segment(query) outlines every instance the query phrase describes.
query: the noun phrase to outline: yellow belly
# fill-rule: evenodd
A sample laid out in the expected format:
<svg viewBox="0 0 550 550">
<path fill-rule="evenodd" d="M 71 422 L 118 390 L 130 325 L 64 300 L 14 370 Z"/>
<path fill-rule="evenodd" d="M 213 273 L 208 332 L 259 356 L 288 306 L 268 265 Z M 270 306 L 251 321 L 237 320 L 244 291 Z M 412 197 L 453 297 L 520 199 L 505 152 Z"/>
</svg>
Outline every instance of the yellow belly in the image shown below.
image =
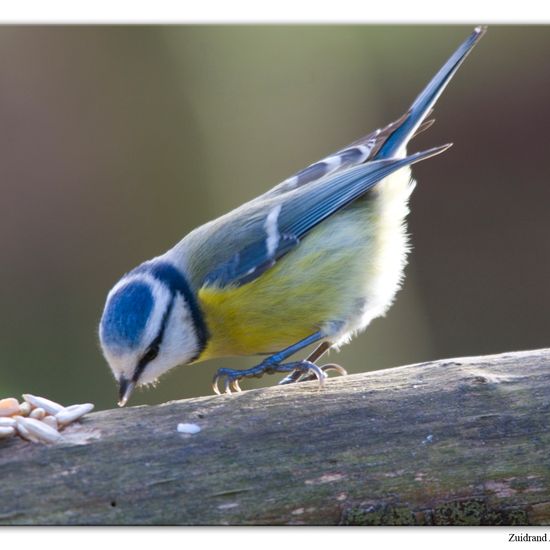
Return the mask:
<svg viewBox="0 0 550 550">
<path fill-rule="evenodd" d="M 325 320 L 330 319 L 334 309 L 332 301 L 326 294 L 331 290 L 321 281 L 334 279 L 330 272 L 341 270 L 341 264 L 334 258 L 326 263 L 326 254 L 315 252 L 305 257 L 294 258 L 290 254 L 256 280 L 240 287 L 220 289 L 213 287 L 202 288 L 199 292 L 199 298 L 211 336 L 208 346 L 200 359 L 230 355 L 246 355 L 276 352 L 318 331 Z M 307 274 L 314 272 L 315 276 L 308 280 Z"/>
</svg>

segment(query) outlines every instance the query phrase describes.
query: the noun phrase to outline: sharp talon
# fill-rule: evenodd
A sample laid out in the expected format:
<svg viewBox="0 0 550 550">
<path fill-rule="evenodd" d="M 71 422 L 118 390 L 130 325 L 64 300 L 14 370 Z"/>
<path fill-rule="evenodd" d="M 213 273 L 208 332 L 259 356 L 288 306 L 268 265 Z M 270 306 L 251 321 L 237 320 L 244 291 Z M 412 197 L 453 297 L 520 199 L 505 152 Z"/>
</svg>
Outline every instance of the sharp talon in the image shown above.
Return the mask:
<svg viewBox="0 0 550 550">
<path fill-rule="evenodd" d="M 326 373 L 329 371 L 336 371 L 340 375 L 344 376 L 348 374 L 344 368 L 337 364 L 327 364 L 320 367 L 319 366 L 320 370 L 324 373 L 324 377 L 327 378 L 328 376 Z M 313 373 L 305 373 L 296 381 L 300 382 L 311 381 L 315 379 Z M 318 378 L 316 374 L 314 375 Z"/>
<path fill-rule="evenodd" d="M 309 370 L 313 371 L 314 375 L 318 378 L 320 388 L 324 387 L 324 381 L 327 376 L 320 367 L 319 367 L 313 363 L 307 363 L 306 365 L 308 369 Z"/>
<path fill-rule="evenodd" d="M 235 379 L 230 382 L 230 389 L 233 391 L 238 392 L 242 392 L 242 390 L 239 385 L 239 380 L 237 379 Z"/>
<path fill-rule="evenodd" d="M 348 374 L 346 370 L 341 366 L 337 364 L 327 364 L 320 367 L 322 371 L 326 373 L 328 371 L 335 371 L 342 376 L 346 376 Z"/>
<path fill-rule="evenodd" d="M 212 386 L 214 393 L 218 395 L 221 395 L 221 393 L 218 386 L 219 376 L 220 375 L 216 374 L 213 379 Z"/>
<path fill-rule="evenodd" d="M 241 392 L 242 390 L 239 385 L 239 380 L 244 376 L 240 373 L 247 371 L 240 371 L 228 369 L 219 369 L 213 378 L 212 385 L 213 390 L 217 395 L 221 395 L 220 384 L 221 382 L 223 389 L 223 393 L 230 394 L 233 392 Z"/>
<path fill-rule="evenodd" d="M 311 381 L 317 379 L 319 380 L 319 376 L 315 368 L 310 368 L 305 371 L 298 366 L 294 371 L 279 382 L 278 385 L 284 385 L 298 382 Z M 339 365 L 335 364 L 328 364 L 318 367 L 323 374 L 323 381 L 327 376 L 327 371 L 335 371 L 342 376 L 347 375 L 347 371 Z M 314 364 L 306 360 L 305 364 Z"/>
</svg>

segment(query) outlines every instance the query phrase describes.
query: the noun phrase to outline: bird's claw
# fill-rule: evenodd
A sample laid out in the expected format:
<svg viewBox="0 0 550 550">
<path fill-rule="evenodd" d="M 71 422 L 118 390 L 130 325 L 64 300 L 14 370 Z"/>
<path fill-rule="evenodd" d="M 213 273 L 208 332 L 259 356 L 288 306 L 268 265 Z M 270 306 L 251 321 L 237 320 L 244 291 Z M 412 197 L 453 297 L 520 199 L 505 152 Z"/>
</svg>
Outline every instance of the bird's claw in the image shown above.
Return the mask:
<svg viewBox="0 0 550 550">
<path fill-rule="evenodd" d="M 278 385 L 285 385 L 298 382 L 302 382 L 315 380 L 315 377 L 311 373 L 305 374 L 297 370 L 295 370 L 286 377 L 279 382 Z M 341 365 L 330 363 L 319 367 L 326 377 L 326 373 L 330 371 L 336 371 L 340 375 L 345 377 L 348 373 Z"/>
<path fill-rule="evenodd" d="M 230 394 L 233 392 L 241 392 L 242 390 L 239 385 L 239 380 L 244 376 L 240 376 L 240 371 L 236 371 L 229 369 L 219 369 L 213 379 L 212 386 L 213 390 L 217 395 L 221 395 L 221 391 L 218 385 L 223 379 L 223 393 Z"/>
<path fill-rule="evenodd" d="M 340 365 L 334 363 L 330 363 L 324 365 L 320 367 L 321 369 L 325 374 L 330 371 L 335 371 L 341 376 L 345 376 L 348 374 L 345 368 L 344 368 Z"/>
<path fill-rule="evenodd" d="M 307 375 L 311 381 L 317 379 L 319 382 L 319 389 L 324 387 L 325 380 L 327 377 L 326 373 L 318 366 L 314 363 L 307 361 L 301 361 L 296 369 L 300 370 L 304 369 L 302 375 Z"/>
<path fill-rule="evenodd" d="M 271 364 L 267 363 L 245 370 L 219 369 L 213 379 L 212 386 L 213 390 L 216 394 L 221 395 L 219 384 L 222 383 L 223 393 L 230 394 L 234 392 L 241 392 L 239 381 L 244 378 L 261 377 L 264 373 L 273 374 L 271 373 L 289 372 L 293 373 L 288 378 L 298 371 L 299 375 L 298 378 L 306 377 L 303 380 L 318 380 L 321 389 L 324 385 L 324 381 L 327 376 L 324 370 L 331 370 L 325 367 L 335 367 L 339 370 L 344 372 L 346 371 L 337 365 L 328 365 L 324 367 L 320 367 L 309 361 L 305 360 L 304 361 L 282 364 Z"/>
<path fill-rule="evenodd" d="M 239 385 L 239 379 L 235 379 L 231 381 L 229 385 L 230 386 L 230 390 L 236 392 L 242 392 L 242 390 Z M 227 394 L 227 389 L 226 392 Z"/>
</svg>

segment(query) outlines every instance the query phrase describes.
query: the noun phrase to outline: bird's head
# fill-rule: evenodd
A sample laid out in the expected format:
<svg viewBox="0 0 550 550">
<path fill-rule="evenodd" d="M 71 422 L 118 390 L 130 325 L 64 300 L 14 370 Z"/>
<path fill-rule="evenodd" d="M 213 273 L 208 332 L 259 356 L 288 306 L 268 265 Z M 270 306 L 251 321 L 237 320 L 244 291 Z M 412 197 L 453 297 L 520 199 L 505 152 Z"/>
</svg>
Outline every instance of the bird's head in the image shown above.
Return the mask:
<svg viewBox="0 0 550 550">
<path fill-rule="evenodd" d="M 176 366 L 190 363 L 198 357 L 206 345 L 207 331 L 194 294 L 183 274 L 171 264 L 160 260 L 153 260 L 140 266 L 124 276 L 108 294 L 99 329 L 100 343 L 105 357 L 119 385 L 119 405 L 124 406 L 136 386 L 153 383 L 164 373 Z"/>
</svg>

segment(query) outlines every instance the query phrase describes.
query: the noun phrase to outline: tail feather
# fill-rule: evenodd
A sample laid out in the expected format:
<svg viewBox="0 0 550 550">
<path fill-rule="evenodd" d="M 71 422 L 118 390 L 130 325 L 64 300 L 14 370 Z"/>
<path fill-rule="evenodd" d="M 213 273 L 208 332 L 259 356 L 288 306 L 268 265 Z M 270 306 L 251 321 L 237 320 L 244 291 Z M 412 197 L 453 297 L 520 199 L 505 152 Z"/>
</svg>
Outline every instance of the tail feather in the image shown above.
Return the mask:
<svg viewBox="0 0 550 550">
<path fill-rule="evenodd" d="M 436 119 L 434 117 L 433 119 L 429 119 L 422 122 L 412 137 L 414 138 L 415 137 L 428 129 L 435 123 Z"/>
<path fill-rule="evenodd" d="M 486 32 L 486 26 L 478 26 L 474 31 L 459 47 L 438 72 L 415 100 L 409 109 L 400 125 L 384 143 L 380 148 L 375 157 L 377 159 L 391 158 L 397 155 L 399 150 L 403 148 L 415 134 L 432 109 L 437 100 L 466 57 Z"/>
<path fill-rule="evenodd" d="M 407 112 L 398 119 L 383 127 L 374 131 L 339 150 L 297 172 L 266 193 L 262 197 L 283 193 L 313 182 L 330 175 L 367 162 L 386 159 L 398 156 L 399 151 L 410 139 L 429 128 L 435 120 L 426 118 L 431 115 L 433 106 L 445 87 L 457 70 L 464 59 L 486 31 L 486 27 L 478 27 L 455 52 L 416 99 Z"/>
</svg>

